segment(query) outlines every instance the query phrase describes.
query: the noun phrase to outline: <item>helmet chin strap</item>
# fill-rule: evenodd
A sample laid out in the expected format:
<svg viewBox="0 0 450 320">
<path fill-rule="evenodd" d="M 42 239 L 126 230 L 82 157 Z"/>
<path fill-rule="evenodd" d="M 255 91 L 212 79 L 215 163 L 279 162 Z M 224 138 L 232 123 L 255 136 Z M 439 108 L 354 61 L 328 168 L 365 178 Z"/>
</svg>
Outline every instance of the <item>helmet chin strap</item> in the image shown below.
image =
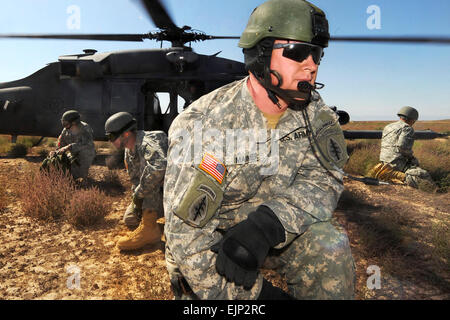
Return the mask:
<svg viewBox="0 0 450 320">
<path fill-rule="evenodd" d="M 312 85 L 306 81 L 302 81 L 297 84 L 297 90 L 282 89 L 281 86 L 283 82 L 282 76 L 275 70 L 270 70 L 270 58 L 266 62 L 264 66 L 264 78 L 260 79 L 258 76 L 256 77 L 259 82 L 266 90 L 268 94 L 269 99 L 281 109 L 281 106 L 279 102 L 279 97 L 283 100 L 288 104 L 288 108 L 297 111 L 304 110 L 308 106 L 311 101 L 311 91 L 316 89 L 316 85 Z M 276 86 L 272 84 L 272 80 L 271 75 L 273 74 L 277 78 L 278 82 Z"/>
<path fill-rule="evenodd" d="M 282 82 L 282 77 L 277 71 L 273 70 L 265 70 L 265 75 L 264 80 L 257 76 L 255 77 L 258 81 L 266 90 L 268 94 L 269 99 L 281 109 L 281 106 L 279 102 L 279 97 L 283 100 L 288 104 L 288 108 L 298 111 L 305 109 L 311 101 L 311 91 L 316 89 L 316 85 L 312 85 L 306 81 L 299 82 L 297 86 L 297 90 L 290 90 L 281 88 Z M 278 82 L 277 86 L 273 86 L 270 75 L 273 74 L 277 78 Z"/>
</svg>

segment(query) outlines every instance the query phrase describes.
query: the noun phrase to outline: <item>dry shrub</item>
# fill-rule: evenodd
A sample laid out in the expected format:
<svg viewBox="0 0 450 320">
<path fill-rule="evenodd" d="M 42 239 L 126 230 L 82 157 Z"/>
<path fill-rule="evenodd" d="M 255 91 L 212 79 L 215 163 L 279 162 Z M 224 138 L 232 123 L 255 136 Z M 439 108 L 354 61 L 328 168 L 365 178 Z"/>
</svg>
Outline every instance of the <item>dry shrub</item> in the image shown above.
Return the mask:
<svg viewBox="0 0 450 320">
<path fill-rule="evenodd" d="M 94 187 L 93 188 L 76 190 L 67 206 L 64 208 L 64 213 L 69 223 L 77 227 L 85 227 L 94 225 L 103 220 L 110 209 L 110 205 L 105 200 L 105 196 L 98 188 Z"/>
<path fill-rule="evenodd" d="M 64 213 L 64 208 L 69 202 L 75 190 L 75 185 L 69 173 L 65 173 L 51 167 L 49 171 L 34 171 L 30 170 L 29 174 L 25 174 L 18 192 L 22 204 L 22 208 L 25 214 L 34 218 L 45 220 L 55 220 L 61 218 Z"/>
<path fill-rule="evenodd" d="M 9 156 L 17 158 L 18 157 L 24 157 L 27 155 L 28 151 L 28 149 L 26 145 L 19 143 L 15 143 L 17 144 L 12 144 L 8 152 L 8 154 Z"/>
<path fill-rule="evenodd" d="M 381 141 L 382 140 L 373 139 L 358 139 L 354 140 L 348 140 L 346 141 L 348 154 L 350 155 L 356 150 L 368 147 L 379 148 L 377 152 L 379 156 L 379 153 Z"/>
<path fill-rule="evenodd" d="M 420 167 L 428 171 L 433 179 L 439 187 L 441 192 L 446 192 L 450 186 L 450 140 L 446 139 L 445 141 L 416 141 L 413 148 L 414 154 L 419 161 Z"/>
<path fill-rule="evenodd" d="M 4 154 L 8 152 L 10 148 L 10 138 L 6 136 L 0 136 L 0 154 Z"/>
<path fill-rule="evenodd" d="M 39 137 L 25 136 L 21 136 L 17 138 L 17 143 L 10 143 L 10 139 L 3 135 L 0 139 L 0 153 L 7 153 L 9 156 L 17 158 L 18 157 L 25 157 L 27 154 L 29 149 L 37 145 L 41 138 Z"/>
<path fill-rule="evenodd" d="M 121 188 L 122 186 L 122 182 L 121 184 L 120 178 L 117 171 L 119 170 L 108 170 L 106 174 L 105 174 L 103 178 L 106 185 L 117 188 Z"/>
<path fill-rule="evenodd" d="M 52 167 L 47 171 L 31 170 L 25 175 L 23 180 L 17 191 L 19 195 L 24 213 L 31 217 L 46 221 L 62 219 L 77 227 L 91 226 L 101 221 L 108 212 L 110 208 L 105 195 L 95 187 L 87 189 L 77 189 L 76 185 L 69 173 L 65 173 L 61 170 Z"/>
<path fill-rule="evenodd" d="M 41 137 L 31 136 L 21 136 L 17 139 L 17 143 L 23 144 L 24 145 L 28 148 L 30 148 L 36 146 L 41 139 Z"/>
<path fill-rule="evenodd" d="M 38 152 L 39 156 L 41 156 L 43 158 L 47 158 L 50 152 L 45 148 L 41 148 L 41 150 L 40 148 Z"/>
<path fill-rule="evenodd" d="M 437 184 L 439 188 L 438 192 L 442 193 L 446 193 L 449 191 L 450 185 L 450 173 L 447 173 L 446 175 L 441 178 L 441 179 L 437 181 Z"/>
<path fill-rule="evenodd" d="M 352 144 L 348 144 L 349 160 L 344 168 L 344 172 L 345 171 L 352 174 L 362 175 L 362 176 L 366 175 L 369 170 L 379 162 L 379 156 L 380 148 L 377 143 L 361 141 Z"/>
</svg>

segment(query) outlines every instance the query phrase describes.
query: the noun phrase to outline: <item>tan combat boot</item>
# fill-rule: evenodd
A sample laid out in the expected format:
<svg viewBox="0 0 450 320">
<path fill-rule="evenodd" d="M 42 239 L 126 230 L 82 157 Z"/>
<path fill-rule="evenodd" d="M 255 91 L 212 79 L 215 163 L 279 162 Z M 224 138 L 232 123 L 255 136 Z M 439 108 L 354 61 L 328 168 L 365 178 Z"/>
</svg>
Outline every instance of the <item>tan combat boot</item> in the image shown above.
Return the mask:
<svg viewBox="0 0 450 320">
<path fill-rule="evenodd" d="M 121 237 L 117 243 L 117 247 L 121 250 L 135 250 L 140 248 L 146 245 L 156 243 L 161 240 L 161 231 L 159 226 L 156 221 L 157 219 L 157 213 L 153 211 L 149 210 L 143 210 L 142 219 L 138 228 L 132 232 L 129 236 Z"/>
</svg>

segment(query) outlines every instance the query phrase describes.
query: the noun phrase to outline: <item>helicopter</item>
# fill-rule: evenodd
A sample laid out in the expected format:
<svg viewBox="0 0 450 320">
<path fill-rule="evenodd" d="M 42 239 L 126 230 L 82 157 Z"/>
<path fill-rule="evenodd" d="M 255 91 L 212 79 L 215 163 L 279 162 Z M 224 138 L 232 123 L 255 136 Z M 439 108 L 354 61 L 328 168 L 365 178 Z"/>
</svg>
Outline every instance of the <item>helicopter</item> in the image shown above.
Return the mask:
<svg viewBox="0 0 450 320">
<path fill-rule="evenodd" d="M 15 81 L 0 83 L 0 134 L 12 135 L 13 142 L 18 135 L 27 135 L 47 137 L 57 137 L 62 129 L 58 125 L 62 114 L 69 109 L 77 109 L 85 122 L 89 123 L 93 130 L 95 140 L 106 140 L 104 133 L 104 122 L 113 114 L 120 111 L 130 112 L 137 120 L 138 129 L 167 131 L 179 111 L 178 96 L 185 100 L 184 108 L 201 96 L 219 87 L 248 76 L 244 63 L 212 55 L 205 55 L 194 52 L 188 43 L 220 39 L 239 39 L 239 36 L 215 36 L 197 31 L 189 26 L 177 27 L 161 1 L 157 0 L 141 0 L 140 2 L 159 30 L 141 34 L 0 34 L 0 38 L 37 39 L 99 40 L 112 41 L 136 41 L 141 42 L 145 39 L 171 42 L 170 48 L 117 51 L 102 53 L 92 49 L 86 49 L 82 53 L 60 56 L 57 62 L 53 62 L 29 76 Z M 330 41 L 407 43 L 433 43 L 450 44 L 450 38 L 410 37 L 332 37 Z M 366 138 L 381 139 L 381 132 L 344 131 L 344 135 L 349 139 Z M 165 91 L 169 96 L 169 104 L 166 110 L 162 110 L 157 94 Z M 350 121 L 348 113 L 335 109 L 342 125 Z M 440 134 L 429 132 L 415 132 L 419 139 L 438 137 Z"/>
<path fill-rule="evenodd" d="M 178 96 L 182 97 L 188 104 L 202 95 L 226 84 L 246 76 L 245 67 L 243 63 L 211 55 L 196 54 L 186 43 L 211 39 L 235 39 L 240 37 L 211 36 L 201 32 L 193 31 L 188 25 L 180 28 L 175 25 L 159 1 L 142 1 L 160 32 L 135 35 L 120 34 L 116 35 L 36 35 L 32 36 L 10 35 L 1 35 L 0 38 L 44 38 L 131 41 L 141 41 L 148 39 L 171 42 L 171 48 L 118 51 L 106 53 L 100 53 L 90 48 L 79 54 L 60 56 L 57 62 L 50 63 L 46 67 L 23 79 L 0 84 L 0 134 L 58 137 L 61 129 L 56 125 L 65 111 L 76 108 L 83 118 L 93 129 L 95 140 L 105 140 L 104 131 L 104 124 L 110 115 L 120 111 L 129 111 L 137 120 L 139 129 L 167 131 L 172 121 L 178 113 Z M 168 110 L 163 113 L 156 92 L 168 92 L 170 99 Z"/>
</svg>

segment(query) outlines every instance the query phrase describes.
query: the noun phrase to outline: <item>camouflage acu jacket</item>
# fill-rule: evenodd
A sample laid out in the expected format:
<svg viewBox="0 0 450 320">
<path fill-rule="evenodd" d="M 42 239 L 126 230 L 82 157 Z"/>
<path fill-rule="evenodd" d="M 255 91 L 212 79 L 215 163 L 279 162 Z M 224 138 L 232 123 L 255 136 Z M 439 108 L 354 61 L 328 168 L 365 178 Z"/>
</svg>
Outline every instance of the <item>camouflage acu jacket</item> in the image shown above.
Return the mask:
<svg viewBox="0 0 450 320">
<path fill-rule="evenodd" d="M 400 120 L 388 125 L 384 128 L 382 136 L 380 156 L 380 161 L 387 163 L 393 166 L 395 170 L 404 171 L 407 169 L 409 163 L 414 163 L 419 164 L 413 154 L 412 148 L 414 143 L 414 129 L 403 121 Z"/>
<path fill-rule="evenodd" d="M 144 131 L 137 131 L 136 141 L 134 153 L 132 153 L 130 149 L 125 149 L 125 163 L 132 185 L 132 191 L 140 198 L 145 198 L 150 196 L 162 186 L 164 175 L 166 168 L 166 157 L 168 145 L 167 136 L 163 131 L 152 131 L 148 132 Z"/>
<path fill-rule="evenodd" d="M 73 155 L 76 156 L 81 152 L 86 153 L 95 154 L 95 148 L 93 138 L 93 132 L 90 126 L 86 123 L 81 121 L 78 126 L 80 130 L 77 134 L 72 133 L 71 131 L 64 128 L 61 134 L 58 139 L 58 149 L 66 146 L 70 144 L 70 150 Z"/>
<path fill-rule="evenodd" d="M 215 255 L 209 248 L 222 238 L 220 230 L 225 230 L 246 219 L 249 213 L 262 204 L 269 207 L 276 214 L 286 231 L 286 241 L 277 247 L 284 247 L 311 224 L 330 219 L 343 189 L 342 175 L 331 167 L 329 172 L 321 165 L 311 150 L 305 122 L 299 112 L 288 109 L 278 123 L 277 130 L 267 130 L 265 118 L 253 101 L 246 84 L 247 78 L 218 89 L 200 98 L 174 120 L 169 132 L 168 166 L 166 172 L 164 188 L 165 232 L 167 245 L 175 262 L 195 293 L 202 299 L 222 299 L 227 298 L 244 299 L 257 297 L 263 280 L 260 276 L 250 293 L 228 282 L 215 271 Z M 306 109 L 323 154 L 333 160 L 337 166 L 342 167 L 348 159 L 344 138 L 336 116 L 322 101 L 318 94 L 314 93 L 313 100 Z M 242 155 L 242 150 L 253 149 L 255 144 L 264 151 Z M 264 152 L 271 155 L 264 158 Z"/>
</svg>

